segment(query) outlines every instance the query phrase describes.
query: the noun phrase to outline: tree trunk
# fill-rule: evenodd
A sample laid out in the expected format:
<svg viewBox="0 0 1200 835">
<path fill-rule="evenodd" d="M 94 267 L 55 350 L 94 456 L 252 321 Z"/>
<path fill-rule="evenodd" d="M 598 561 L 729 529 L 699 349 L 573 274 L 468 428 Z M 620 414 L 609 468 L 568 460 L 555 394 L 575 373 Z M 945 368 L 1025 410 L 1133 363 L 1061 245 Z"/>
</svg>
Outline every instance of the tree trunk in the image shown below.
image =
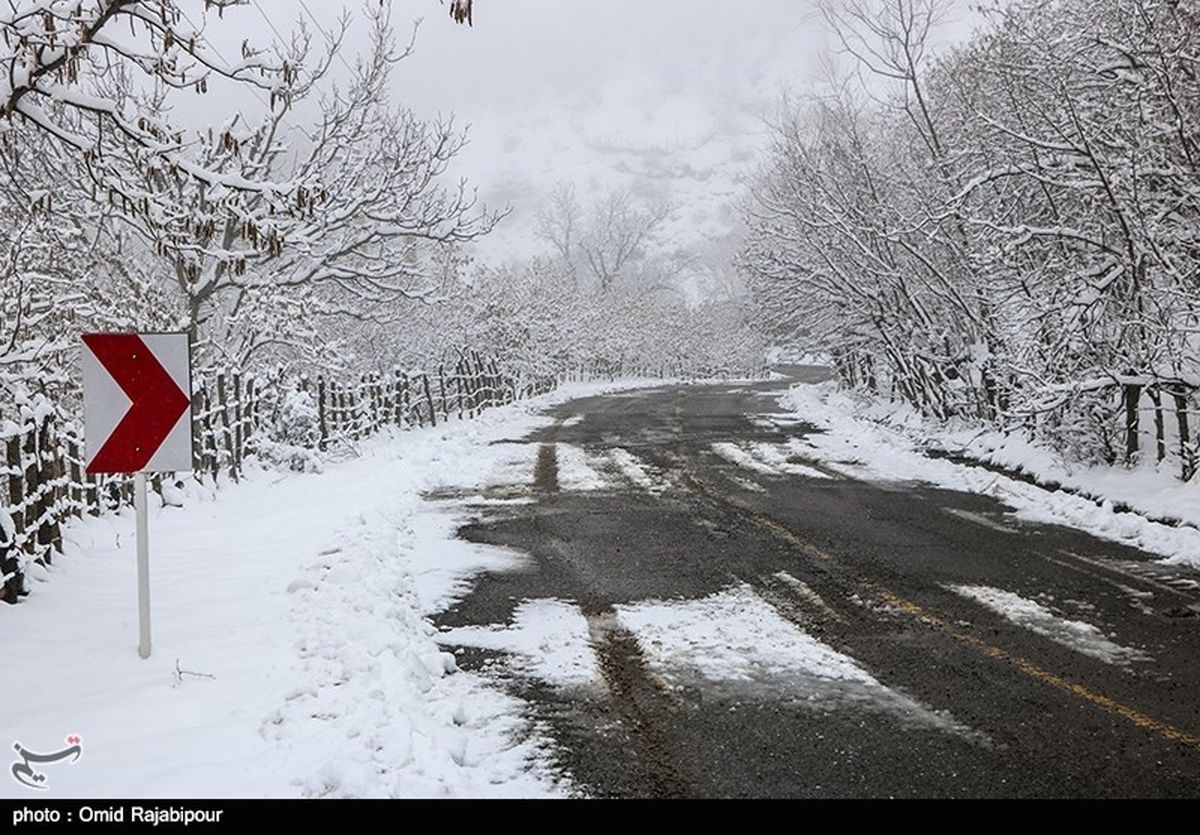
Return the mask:
<svg viewBox="0 0 1200 835">
<path fill-rule="evenodd" d="M 1125 406 L 1125 458 L 1127 464 L 1132 465 L 1136 460 L 1139 450 L 1139 413 L 1138 409 L 1142 388 L 1141 384 L 1126 384 L 1123 389 Z"/>
<path fill-rule="evenodd" d="M 1191 480 L 1196 472 L 1196 463 L 1191 444 L 1188 407 L 1188 393 L 1185 388 L 1179 387 L 1172 393 L 1175 403 L 1180 447 L 1181 469 L 1181 479 L 1186 482 Z"/>
</svg>

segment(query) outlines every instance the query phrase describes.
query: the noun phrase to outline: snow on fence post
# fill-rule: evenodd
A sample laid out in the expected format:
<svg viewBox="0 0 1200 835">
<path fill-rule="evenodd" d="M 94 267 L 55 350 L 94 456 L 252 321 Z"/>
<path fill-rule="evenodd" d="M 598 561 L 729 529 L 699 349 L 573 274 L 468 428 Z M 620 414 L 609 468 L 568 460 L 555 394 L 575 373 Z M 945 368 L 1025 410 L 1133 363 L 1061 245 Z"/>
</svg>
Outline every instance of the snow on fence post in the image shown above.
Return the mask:
<svg viewBox="0 0 1200 835">
<path fill-rule="evenodd" d="M 438 369 L 439 385 L 439 396 L 443 421 L 448 421 L 449 417 L 449 409 L 447 404 L 445 378 L 445 373 L 444 364 L 439 363 Z"/>
<path fill-rule="evenodd" d="M 255 416 L 255 411 L 257 407 L 259 393 L 253 376 L 248 376 L 246 380 L 246 387 L 245 391 L 246 403 L 243 413 L 243 442 L 245 447 L 250 446 L 257 427 Z M 241 455 L 246 456 L 244 447 Z"/>
<path fill-rule="evenodd" d="M 408 428 L 412 423 L 412 407 L 409 375 L 407 371 L 400 371 L 401 398 L 401 406 L 404 417 L 405 428 Z"/>
<path fill-rule="evenodd" d="M 355 422 L 354 426 L 356 442 L 370 435 L 370 417 L 369 383 L 366 374 L 360 376 L 358 383 L 353 389 Z"/>
<path fill-rule="evenodd" d="M 334 400 L 335 404 L 334 416 L 335 433 L 339 439 L 344 440 L 348 434 L 347 407 L 347 395 L 344 387 L 340 383 L 336 383 L 334 388 L 335 394 Z"/>
<path fill-rule="evenodd" d="M 78 441 L 74 435 L 68 435 L 65 442 L 69 468 L 69 481 L 68 500 L 73 511 L 72 515 L 81 516 L 85 506 L 84 490 L 82 477 L 81 456 Z"/>
<path fill-rule="evenodd" d="M 86 474 L 84 491 L 85 495 L 85 504 L 87 512 L 93 516 L 99 516 L 103 510 L 99 478 L 93 474 Z"/>
<path fill-rule="evenodd" d="M 495 357 L 491 357 L 488 362 L 490 374 L 491 374 L 496 395 L 496 401 L 497 405 L 503 405 L 509 401 L 508 396 L 509 393 L 507 383 L 502 379 L 497 362 Z"/>
<path fill-rule="evenodd" d="M 377 372 L 372 372 L 371 378 L 372 382 L 372 396 L 375 409 L 375 422 L 374 431 L 381 431 L 388 422 L 386 411 L 385 390 L 381 383 L 381 375 Z"/>
<path fill-rule="evenodd" d="M 468 417 L 473 417 L 477 415 L 478 407 L 478 402 L 477 387 L 474 373 L 471 367 L 469 355 L 465 354 L 462 359 L 463 365 L 463 383 L 466 396 L 466 412 Z"/>
<path fill-rule="evenodd" d="M 353 387 L 349 385 L 339 385 L 342 425 L 343 423 L 343 438 L 347 438 L 352 441 L 357 440 L 357 405 L 355 400 Z"/>
<path fill-rule="evenodd" d="M 357 425 L 359 439 L 369 437 L 373 430 L 371 387 L 369 374 L 362 374 L 357 389 L 358 416 Z"/>
<path fill-rule="evenodd" d="M 423 372 L 421 376 L 423 389 L 430 419 L 430 425 L 436 427 L 437 422 L 428 374 Z"/>
<path fill-rule="evenodd" d="M 374 430 L 374 406 L 371 379 L 369 374 L 360 374 L 357 390 L 359 407 L 358 412 L 358 421 L 359 437 L 364 438 L 370 436 Z"/>
<path fill-rule="evenodd" d="M 202 450 L 201 454 L 203 463 L 202 472 L 210 473 L 215 484 L 219 475 L 219 455 L 217 446 L 212 399 L 206 383 L 201 386 L 200 392 L 202 401 L 200 427 L 202 442 Z"/>
<path fill-rule="evenodd" d="M 460 421 L 464 418 L 464 403 L 463 399 L 464 395 L 463 384 L 463 364 L 461 356 L 455 366 L 455 382 L 457 406 L 457 414 Z"/>
<path fill-rule="evenodd" d="M 401 377 L 401 370 L 397 367 L 393 367 L 392 372 L 393 378 L 392 387 L 393 391 L 392 412 L 392 422 L 399 429 L 403 430 L 405 427 L 405 415 L 403 409 L 403 389 Z"/>
<path fill-rule="evenodd" d="M 39 432 L 38 444 L 40 455 L 40 478 L 42 483 L 39 512 L 39 545 L 47 564 L 51 563 L 51 554 L 56 551 L 61 553 L 62 544 L 61 529 L 59 520 L 60 506 L 60 492 L 62 485 L 63 467 L 58 443 L 55 436 L 52 415 L 46 414 L 43 419 Z"/>
<path fill-rule="evenodd" d="M 472 351 L 472 357 L 475 366 L 473 372 L 476 382 L 476 391 L 477 397 L 476 414 L 480 413 L 488 406 L 484 392 L 486 381 L 483 372 L 482 366 L 478 352 Z"/>
<path fill-rule="evenodd" d="M 4 564 L 0 568 L 5 575 L 13 575 L 4 583 L 5 599 L 11 603 L 16 603 L 16 596 L 24 587 L 24 577 L 20 570 L 21 564 L 18 547 L 24 528 L 24 519 L 22 510 L 25 494 L 23 481 L 24 475 L 22 464 L 22 443 L 20 427 L 14 424 L 12 433 L 6 440 L 6 463 L 10 511 L 9 516 L 13 525 L 11 541 L 7 542 Z"/>
<path fill-rule="evenodd" d="M 337 438 L 339 433 L 338 422 L 338 414 L 337 410 L 338 404 L 338 390 L 336 381 L 331 377 L 327 382 L 327 410 L 328 432 L 327 440 L 332 440 Z"/>
<path fill-rule="evenodd" d="M 220 413 L 222 431 L 225 441 L 226 450 L 229 456 L 229 475 L 236 484 L 238 477 L 237 464 L 233 446 L 233 437 L 231 429 L 224 372 L 217 374 L 217 391 Z"/>
<path fill-rule="evenodd" d="M 362 392 L 362 385 L 361 380 L 356 385 L 353 381 L 346 388 L 349 404 L 350 426 L 350 437 L 357 442 L 363 435 L 364 414 Z"/>
<path fill-rule="evenodd" d="M 36 495 L 39 488 L 36 443 L 36 426 L 32 431 L 27 427 L 24 438 L 23 450 L 25 465 L 24 475 L 25 487 L 25 494 L 23 502 L 24 530 L 25 534 L 24 549 L 31 557 L 36 557 L 37 507 Z"/>
<path fill-rule="evenodd" d="M 327 391 L 326 382 L 323 375 L 318 377 L 318 422 L 319 432 L 318 449 L 322 451 L 326 450 L 329 436 L 327 416 Z"/>
<path fill-rule="evenodd" d="M 10 536 L 11 531 L 7 530 L 0 523 L 0 578 L 4 578 L 0 585 L 0 600 L 12 604 L 16 603 L 23 590 L 24 584 L 24 577 L 21 569 L 21 565 L 15 545 L 15 536 Z"/>
<path fill-rule="evenodd" d="M 398 392 L 395 382 L 395 372 L 393 368 L 390 375 L 386 372 L 380 372 L 379 377 L 381 390 L 383 398 L 383 411 L 382 419 L 385 426 L 392 427 L 397 426 Z"/>
<path fill-rule="evenodd" d="M 233 417 L 234 447 L 235 451 L 234 458 L 235 466 L 240 468 L 244 457 L 243 442 L 244 444 L 243 423 L 242 380 L 240 373 L 235 372 L 233 378 L 233 405 L 234 413 Z"/>
<path fill-rule="evenodd" d="M 367 375 L 363 374 L 359 379 L 357 385 L 352 388 L 353 393 L 355 422 L 354 423 L 354 436 L 357 441 L 369 436 L 371 429 L 371 416 L 369 383 Z"/>
<path fill-rule="evenodd" d="M 369 372 L 363 376 L 364 406 L 366 436 L 378 431 L 379 426 L 378 419 L 378 412 L 377 395 L 374 374 Z"/>
</svg>

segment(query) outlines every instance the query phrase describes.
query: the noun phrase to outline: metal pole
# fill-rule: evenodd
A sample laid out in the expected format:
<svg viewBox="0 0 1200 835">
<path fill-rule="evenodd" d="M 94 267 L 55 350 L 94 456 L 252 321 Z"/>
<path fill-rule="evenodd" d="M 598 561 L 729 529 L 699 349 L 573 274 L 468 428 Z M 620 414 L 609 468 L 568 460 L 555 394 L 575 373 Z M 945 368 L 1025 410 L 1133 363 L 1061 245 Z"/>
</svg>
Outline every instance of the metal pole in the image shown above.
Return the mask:
<svg viewBox="0 0 1200 835">
<path fill-rule="evenodd" d="M 139 623 L 139 656 L 144 659 L 149 658 L 151 651 L 151 635 L 149 585 L 149 561 L 147 480 L 145 472 L 137 472 L 135 476 L 135 504 L 136 518 Z"/>
</svg>

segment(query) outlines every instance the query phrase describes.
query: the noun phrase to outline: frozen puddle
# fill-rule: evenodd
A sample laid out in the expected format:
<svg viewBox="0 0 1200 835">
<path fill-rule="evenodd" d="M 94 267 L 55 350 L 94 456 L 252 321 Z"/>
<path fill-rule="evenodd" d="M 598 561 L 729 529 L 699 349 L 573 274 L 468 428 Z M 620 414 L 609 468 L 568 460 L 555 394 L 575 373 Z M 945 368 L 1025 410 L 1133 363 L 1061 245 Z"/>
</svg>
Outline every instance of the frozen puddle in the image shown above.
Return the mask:
<svg viewBox="0 0 1200 835">
<path fill-rule="evenodd" d="M 713 451 L 730 462 L 747 469 L 770 475 L 796 475 L 810 478 L 825 479 L 830 478 L 827 474 L 809 466 L 790 460 L 795 456 L 789 445 L 778 445 L 760 442 L 742 445 L 726 442 L 712 444 Z"/>
<path fill-rule="evenodd" d="M 554 687 L 571 688 L 601 686 L 602 679 L 597 660 L 589 639 L 589 626 L 587 620 L 576 605 L 556 599 L 525 600 L 517 607 L 510 625 L 464 626 L 439 633 L 438 642 L 444 646 L 459 646 L 501 651 L 510 655 L 509 664 L 514 673 L 534 678 Z"/>
<path fill-rule="evenodd" d="M 676 601 L 645 601 L 616 607 L 620 624 L 636 637 L 650 669 L 670 686 L 716 684 L 736 689 L 740 696 L 747 693 L 774 698 L 786 695 L 819 708 L 859 707 L 893 713 L 912 723 L 960 733 L 974 734 L 955 720 L 883 685 L 851 658 L 814 639 L 788 621 L 744 583 L 700 600 Z"/>
<path fill-rule="evenodd" d="M 1150 660 L 1150 656 L 1141 650 L 1120 645 L 1110 640 L 1096 627 L 1085 622 L 1060 617 L 1039 603 L 1007 591 L 985 586 L 958 585 L 948 587 L 958 594 L 980 603 L 1013 623 L 1052 640 L 1071 649 L 1109 664 L 1126 665 L 1132 662 Z"/>
</svg>

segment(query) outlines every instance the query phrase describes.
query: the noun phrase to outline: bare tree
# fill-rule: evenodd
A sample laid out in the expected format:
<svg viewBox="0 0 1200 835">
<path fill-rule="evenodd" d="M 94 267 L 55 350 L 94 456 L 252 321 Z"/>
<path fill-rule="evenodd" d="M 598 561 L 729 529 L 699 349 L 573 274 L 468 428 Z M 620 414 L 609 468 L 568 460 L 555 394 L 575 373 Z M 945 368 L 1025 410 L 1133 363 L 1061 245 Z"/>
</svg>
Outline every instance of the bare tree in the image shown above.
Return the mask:
<svg viewBox="0 0 1200 835">
<path fill-rule="evenodd" d="M 549 197 L 548 204 L 538 212 L 535 222 L 535 233 L 543 240 L 552 245 L 562 260 L 570 265 L 574 263 L 582 219 L 582 210 L 576 195 L 576 189 L 573 183 L 558 182 Z"/>
<path fill-rule="evenodd" d="M 632 277 L 633 267 L 646 259 L 651 241 L 671 215 L 672 209 L 668 203 L 639 200 L 628 190 L 614 190 L 603 196 L 587 212 L 581 207 L 573 184 L 559 183 L 551 194 L 548 203 L 538 215 L 536 229 L 538 235 L 553 246 L 559 257 L 575 271 L 589 279 L 603 293 L 609 292 L 619 281 Z"/>
</svg>

